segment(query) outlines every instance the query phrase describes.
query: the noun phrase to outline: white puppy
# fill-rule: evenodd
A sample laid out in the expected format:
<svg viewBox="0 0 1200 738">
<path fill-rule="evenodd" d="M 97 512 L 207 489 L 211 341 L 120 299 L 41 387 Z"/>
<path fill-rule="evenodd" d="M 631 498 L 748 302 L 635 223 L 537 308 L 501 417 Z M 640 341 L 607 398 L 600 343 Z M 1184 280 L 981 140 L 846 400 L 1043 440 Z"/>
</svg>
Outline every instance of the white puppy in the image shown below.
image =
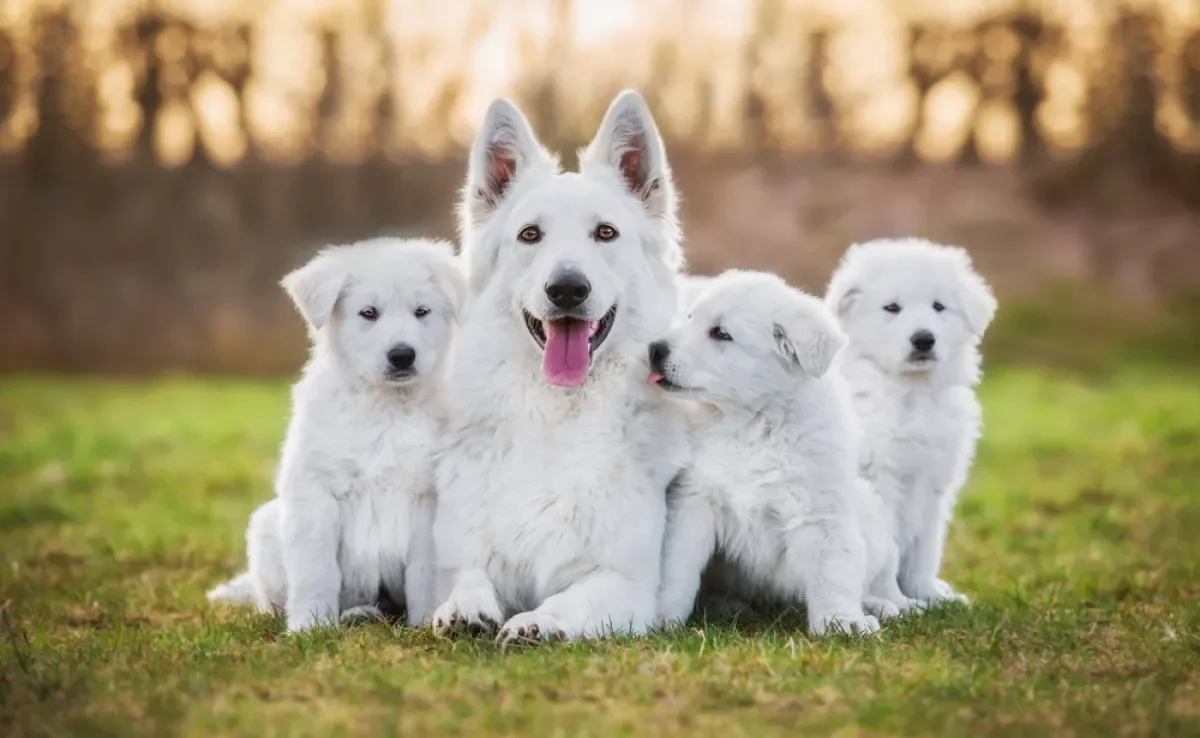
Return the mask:
<svg viewBox="0 0 1200 738">
<path fill-rule="evenodd" d="M 864 433 L 859 470 L 880 498 L 884 530 L 896 548 L 899 588 L 909 597 L 928 604 L 946 600 L 967 601 L 938 577 L 946 534 L 958 493 L 968 474 L 980 430 L 980 409 L 973 389 L 980 377 L 979 343 L 996 310 L 996 301 L 965 251 L 914 239 L 877 241 L 851 247 L 833 276 L 826 295 L 827 305 L 836 313 L 851 343 L 838 359 L 837 369 L 851 385 L 855 409 Z"/>
<path fill-rule="evenodd" d="M 811 632 L 875 632 L 879 621 L 862 611 L 867 556 L 856 518 L 856 434 L 845 384 L 827 370 L 846 339 L 821 301 L 791 287 L 775 275 L 731 270 L 708 282 L 684 322 L 650 347 L 651 381 L 676 396 L 694 399 L 712 408 L 712 415 L 692 425 L 692 463 L 672 487 L 658 612 L 662 622 L 684 621 L 692 610 L 706 566 L 718 556 L 706 579 L 719 578 L 719 587 L 736 597 L 807 605 Z"/>
<path fill-rule="evenodd" d="M 377 239 L 348 246 L 330 247 L 282 281 L 308 325 L 313 344 L 312 357 L 293 389 L 293 409 L 276 482 L 277 497 L 254 512 L 247 535 L 249 571 L 209 594 L 211 601 L 256 603 L 263 609 L 284 609 L 291 633 L 357 614 L 379 614 L 375 606 L 381 595 L 406 606 L 409 623 L 417 624 L 427 617 L 432 606 L 433 459 L 444 425 L 440 368 L 467 285 L 448 243 L 426 240 Z"/>
<path fill-rule="evenodd" d="M 444 453 L 438 464 L 438 511 L 435 531 L 441 600 L 432 620 L 437 633 L 499 627 L 502 640 L 602 636 L 614 631 L 642 633 L 654 624 L 667 485 L 687 460 L 683 420 L 665 409 L 662 397 L 646 385 L 646 344 L 668 328 L 676 310 L 677 269 L 681 261 L 674 191 L 663 145 L 646 105 L 638 94 L 626 91 L 613 101 L 592 144 L 581 154 L 581 171 L 563 173 L 538 143 L 525 117 L 506 100 L 492 103 L 472 150 L 462 209 L 464 244 L 472 291 L 451 371 L 451 414 Z"/>
</svg>

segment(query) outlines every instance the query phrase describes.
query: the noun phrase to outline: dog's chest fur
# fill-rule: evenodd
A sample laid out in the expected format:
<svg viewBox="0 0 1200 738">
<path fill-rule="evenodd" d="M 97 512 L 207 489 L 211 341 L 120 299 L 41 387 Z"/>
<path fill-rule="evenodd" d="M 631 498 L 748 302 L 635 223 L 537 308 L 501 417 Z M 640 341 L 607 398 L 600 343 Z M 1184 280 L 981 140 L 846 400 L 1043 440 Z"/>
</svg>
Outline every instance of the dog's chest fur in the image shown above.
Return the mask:
<svg viewBox="0 0 1200 738">
<path fill-rule="evenodd" d="M 854 396 L 855 406 L 865 432 L 860 457 L 861 472 L 871 483 L 891 512 L 897 541 L 903 545 L 909 544 L 933 508 L 951 504 L 953 499 L 940 499 L 955 494 L 965 449 L 974 443 L 978 424 L 978 408 L 971 390 L 965 387 L 938 387 L 934 385 L 915 385 L 898 379 L 893 383 L 868 389 L 856 388 Z"/>
<path fill-rule="evenodd" d="M 407 560 L 415 503 L 419 497 L 432 494 L 432 456 L 444 422 L 428 403 L 411 399 L 402 394 L 366 395 L 350 391 L 328 393 L 318 399 L 308 396 L 298 387 L 295 427 L 300 433 L 293 456 L 301 474 L 310 475 L 336 500 L 341 530 L 339 558 L 343 575 L 343 589 L 373 595 L 382 581 L 391 589 L 401 586 L 403 568 Z M 286 484 L 280 489 L 287 500 Z"/>
<path fill-rule="evenodd" d="M 846 488 L 853 478 L 853 440 L 844 418 L 831 412 L 832 398 L 811 397 L 784 414 L 777 409 L 768 416 L 723 416 L 695 423 L 692 430 L 693 462 L 683 479 L 690 492 L 705 495 L 714 511 L 719 558 L 739 571 L 741 579 L 753 588 L 776 592 L 796 585 L 783 559 L 788 533 L 803 524 L 848 515 Z"/>
<path fill-rule="evenodd" d="M 586 386 L 570 394 L 544 385 L 538 378 L 515 379 L 502 406 L 473 409 L 466 424 L 455 423 L 440 470 L 445 498 L 438 503 L 470 508 L 465 532 L 492 552 L 486 567 L 502 601 L 513 610 L 529 609 L 593 570 L 606 569 L 631 574 L 639 570 L 656 581 L 657 567 L 647 565 L 658 555 L 665 516 L 665 489 L 685 460 L 686 448 L 682 420 L 658 407 L 635 382 L 625 362 L 612 360 L 594 368 Z"/>
</svg>

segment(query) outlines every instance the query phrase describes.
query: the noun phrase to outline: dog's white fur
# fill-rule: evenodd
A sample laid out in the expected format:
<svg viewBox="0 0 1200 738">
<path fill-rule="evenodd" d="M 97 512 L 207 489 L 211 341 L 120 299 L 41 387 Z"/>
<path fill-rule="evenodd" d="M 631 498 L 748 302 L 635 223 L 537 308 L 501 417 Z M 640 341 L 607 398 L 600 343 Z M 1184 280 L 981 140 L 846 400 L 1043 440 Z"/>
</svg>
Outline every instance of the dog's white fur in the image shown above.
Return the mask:
<svg viewBox="0 0 1200 738">
<path fill-rule="evenodd" d="M 850 247 L 832 278 L 826 294 L 827 305 L 836 313 L 850 343 L 837 360 L 837 370 L 851 385 L 855 410 L 864 434 L 860 455 L 860 472 L 880 499 L 878 530 L 869 537 L 882 542 L 896 560 L 899 589 L 907 596 L 926 604 L 948 600 L 967 601 L 939 576 L 945 538 L 957 495 L 968 475 L 980 431 L 980 408 L 973 389 L 980 379 L 979 343 L 995 312 L 996 300 L 964 250 L 915 239 L 879 240 Z M 929 331 L 935 340 L 932 359 L 914 360 L 912 337 L 919 331 Z"/>
<path fill-rule="evenodd" d="M 445 423 L 441 379 L 443 360 L 467 284 L 449 243 L 428 240 L 377 239 L 326 249 L 306 265 L 286 276 L 282 284 L 306 320 L 312 340 L 312 355 L 293 391 L 293 411 L 282 453 L 275 498 L 253 513 L 247 535 L 249 571 L 209 593 L 212 601 L 257 603 L 262 610 L 285 610 L 289 633 L 336 622 L 340 616 L 377 613 L 375 606 L 382 587 L 397 603 L 403 598 L 410 625 L 426 619 L 433 605 L 432 523 L 434 514 L 433 459 Z M 416 350 L 410 370 L 397 369 L 388 360 L 389 351 L 404 345 Z M 375 309 L 374 320 L 360 311 Z"/>
<path fill-rule="evenodd" d="M 699 591 L 702 572 L 713 562 L 705 581 L 738 598 L 808 605 L 810 629 L 816 635 L 830 631 L 869 633 L 878 630 L 878 620 L 862 611 L 866 552 L 856 519 L 856 428 L 845 385 L 828 367 L 846 340 L 833 317 L 820 300 L 791 287 L 771 273 L 730 270 L 708 282 L 685 320 L 652 348 L 652 370 L 664 377 L 659 386 L 674 395 L 696 400 L 712 410 L 691 427 L 693 461 L 671 490 L 658 614 L 664 623 L 687 620 Z"/>
<path fill-rule="evenodd" d="M 681 260 L 675 195 L 663 145 L 643 99 L 627 91 L 613 101 L 593 142 L 582 152 L 580 173 L 560 173 L 556 161 L 540 146 L 522 112 L 503 99 L 492 103 L 472 150 L 460 216 L 471 291 L 450 375 L 451 409 L 446 446 L 437 466 L 438 506 L 435 533 L 441 602 L 432 619 L 436 633 L 499 626 L 501 639 L 602 636 L 612 632 L 642 633 L 654 624 L 667 485 L 687 460 L 683 423 L 646 384 L 646 344 L 669 326 L 677 305 L 676 279 Z M 577 269 L 588 277 L 592 292 L 581 310 L 593 321 L 615 304 L 619 307 L 609 337 L 595 349 L 586 379 L 577 387 L 551 386 L 539 370 L 543 354 L 522 317 L 524 310 L 541 319 L 551 314 L 544 285 L 561 268 Z M 599 223 L 611 224 L 620 235 L 614 242 L 599 243 L 594 236 Z M 523 243 L 517 236 L 532 223 L 545 233 L 539 244 Z"/>
</svg>

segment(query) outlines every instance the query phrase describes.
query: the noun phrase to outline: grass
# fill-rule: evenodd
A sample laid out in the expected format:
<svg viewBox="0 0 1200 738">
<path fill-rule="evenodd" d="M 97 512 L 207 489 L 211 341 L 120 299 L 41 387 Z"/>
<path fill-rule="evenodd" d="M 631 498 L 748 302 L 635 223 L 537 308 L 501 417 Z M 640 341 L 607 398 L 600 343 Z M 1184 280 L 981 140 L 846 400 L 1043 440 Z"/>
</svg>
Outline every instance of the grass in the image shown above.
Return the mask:
<svg viewBox="0 0 1200 738">
<path fill-rule="evenodd" d="M 988 430 L 948 544 L 945 574 L 976 602 L 892 625 L 875 639 L 811 641 L 797 612 L 761 613 L 739 621 L 693 622 L 688 628 L 643 639 L 503 650 L 484 640 L 438 641 L 430 633 L 375 625 L 290 639 L 278 618 L 207 607 L 204 591 L 243 565 L 242 533 L 249 511 L 267 496 L 287 405 L 283 384 L 178 379 L 141 382 L 9 377 L 0 381 L 0 604 L 0 735 L 429 735 L 434 733 L 572 735 L 773 735 L 838 732 L 843 735 L 1200 735 L 1200 370 L 1129 364 L 1123 369 L 1082 375 L 1012 367 L 991 370 L 983 390 Z"/>
</svg>

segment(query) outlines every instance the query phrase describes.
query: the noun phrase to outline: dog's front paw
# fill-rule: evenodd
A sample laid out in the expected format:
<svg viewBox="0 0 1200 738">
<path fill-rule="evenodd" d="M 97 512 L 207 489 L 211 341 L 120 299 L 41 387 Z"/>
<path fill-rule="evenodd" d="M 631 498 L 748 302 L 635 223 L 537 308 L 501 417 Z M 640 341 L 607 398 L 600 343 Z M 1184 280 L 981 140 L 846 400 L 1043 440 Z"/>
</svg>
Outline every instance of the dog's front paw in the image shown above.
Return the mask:
<svg viewBox="0 0 1200 738">
<path fill-rule="evenodd" d="M 970 604 L 969 598 L 964 595 L 955 592 L 951 585 L 941 579 L 936 578 L 920 583 L 913 587 L 909 594 L 917 603 L 921 610 L 949 603 L 960 604 L 965 606 Z"/>
<path fill-rule="evenodd" d="M 892 602 L 883 598 L 867 596 L 863 601 L 863 609 L 868 613 L 874 616 L 881 621 L 890 620 L 898 617 L 902 614 L 902 609 Z"/>
<path fill-rule="evenodd" d="M 341 625 L 346 626 L 360 625 L 376 621 L 383 621 L 388 618 L 383 611 L 376 605 L 372 604 L 367 604 L 350 608 L 342 612 L 339 619 Z"/>
<path fill-rule="evenodd" d="M 453 596 L 434 611 L 432 618 L 433 634 L 440 636 L 451 636 L 466 633 L 472 635 L 480 635 L 493 632 L 503 619 L 503 614 L 494 597 L 486 597 L 481 593 L 457 597 Z"/>
<path fill-rule="evenodd" d="M 508 620 L 502 627 L 498 636 L 498 640 L 505 644 L 520 643 L 533 643 L 563 639 L 567 637 L 566 629 L 560 621 L 552 615 L 535 611 L 531 611 L 516 615 Z"/>
<path fill-rule="evenodd" d="M 839 633 L 847 635 L 870 635 L 876 633 L 880 630 L 879 620 L 875 616 L 858 613 L 848 613 L 819 617 L 810 622 L 810 630 L 813 635 L 820 636 Z"/>
</svg>

